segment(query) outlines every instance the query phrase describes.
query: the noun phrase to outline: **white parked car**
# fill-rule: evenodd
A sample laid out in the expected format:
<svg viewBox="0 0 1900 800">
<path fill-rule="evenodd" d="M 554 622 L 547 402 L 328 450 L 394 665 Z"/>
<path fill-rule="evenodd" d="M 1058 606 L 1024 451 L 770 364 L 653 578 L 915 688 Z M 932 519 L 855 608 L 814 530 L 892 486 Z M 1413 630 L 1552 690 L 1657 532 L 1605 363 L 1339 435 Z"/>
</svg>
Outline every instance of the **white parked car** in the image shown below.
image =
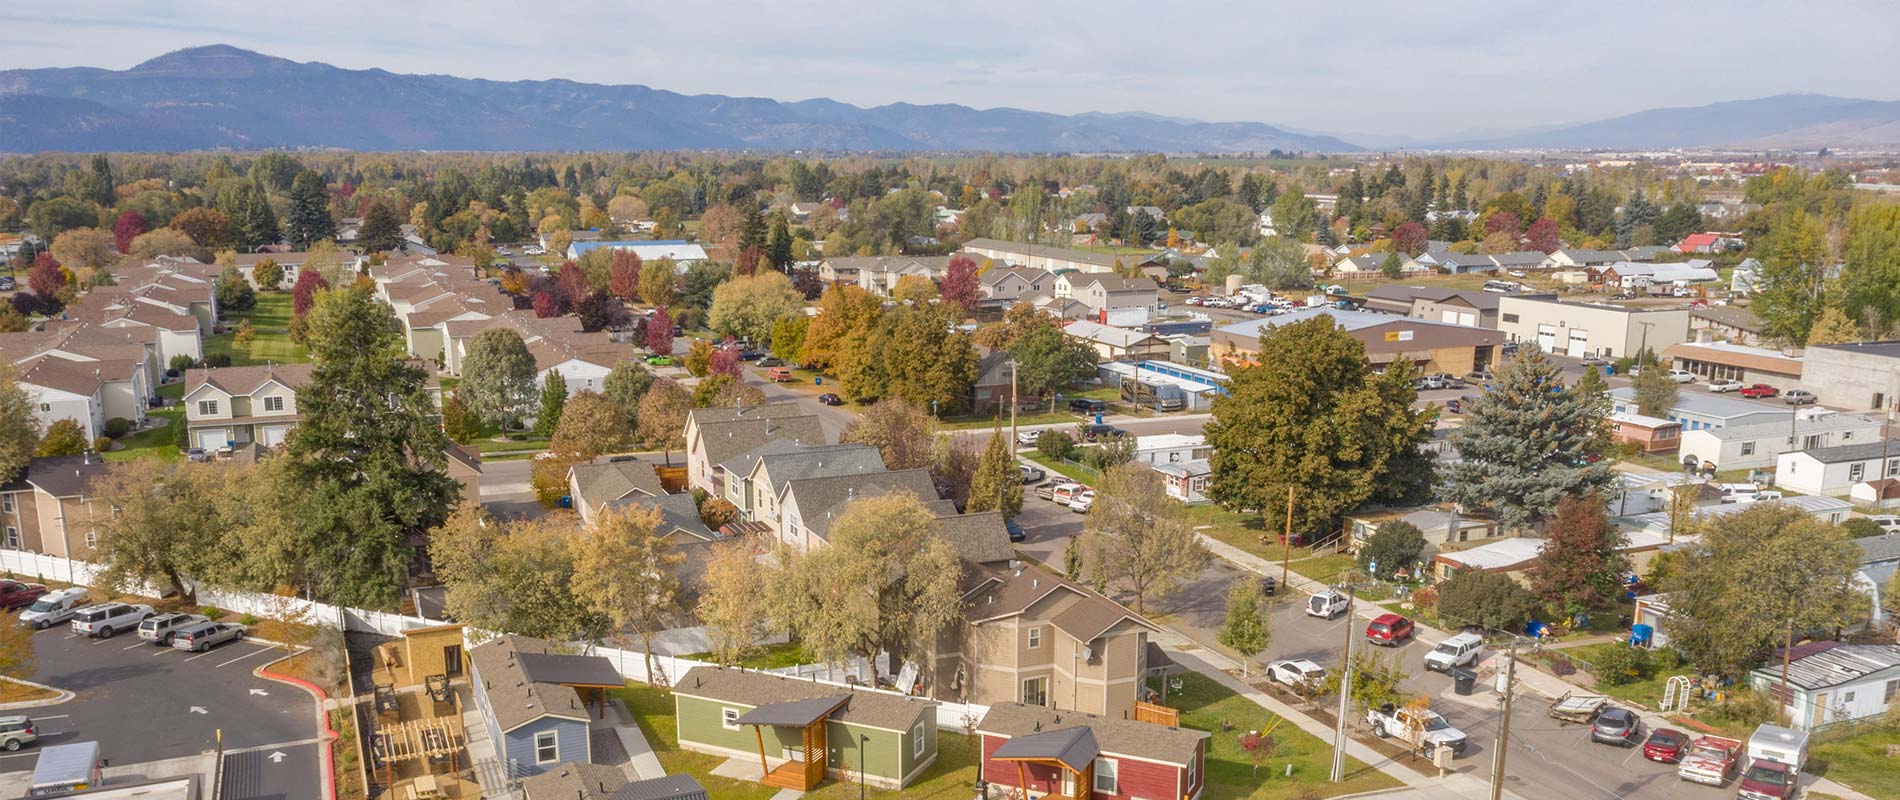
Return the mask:
<svg viewBox="0 0 1900 800">
<path fill-rule="evenodd" d="M 1088 490 L 1077 495 L 1069 502 L 1069 508 L 1073 513 L 1086 514 L 1091 508 L 1096 499 L 1096 493 L 1092 490 Z"/>
<path fill-rule="evenodd" d="M 1888 515 L 1875 515 L 1866 517 L 1884 531 L 1889 532 L 1900 531 L 1900 515 L 1886 514 Z"/>
<path fill-rule="evenodd" d="M 79 609 L 74 615 L 70 623 L 71 630 L 75 635 L 102 638 L 110 638 L 119 632 L 136 630 L 143 621 L 154 614 L 154 610 L 150 605 L 119 603 L 115 602 L 98 604 Z"/>
<path fill-rule="evenodd" d="M 1027 430 L 1016 433 L 1016 439 L 1018 447 L 1033 447 L 1037 445 L 1039 438 L 1042 434 L 1042 430 Z"/>
<path fill-rule="evenodd" d="M 1716 393 L 1725 393 L 1738 391 L 1746 385 L 1741 382 L 1736 380 L 1710 380 L 1707 385 L 1707 390 Z"/>
<path fill-rule="evenodd" d="M 1424 655 L 1423 660 L 1425 669 L 1433 671 L 1447 671 L 1453 668 L 1475 663 L 1481 656 L 1484 650 L 1482 637 L 1472 633 L 1460 633 L 1440 643 Z"/>
<path fill-rule="evenodd" d="M 1307 615 L 1327 619 L 1331 619 L 1346 612 L 1349 602 L 1349 598 L 1341 593 L 1328 589 L 1309 597 L 1304 610 Z"/>
<path fill-rule="evenodd" d="M 39 598 L 18 616 L 21 624 L 33 629 L 45 629 L 72 618 L 77 610 L 89 596 L 89 592 L 86 588 L 73 587 L 47 593 Z"/>
<path fill-rule="evenodd" d="M 1318 688 L 1326 677 L 1325 669 L 1313 661 L 1305 659 L 1287 659 L 1269 663 L 1264 671 L 1269 681 L 1297 688 Z"/>
<path fill-rule="evenodd" d="M 1668 375 L 1671 379 L 1680 384 L 1691 383 L 1695 381 L 1697 376 L 1693 373 L 1685 370 L 1677 369 L 1670 369 Z"/>
</svg>

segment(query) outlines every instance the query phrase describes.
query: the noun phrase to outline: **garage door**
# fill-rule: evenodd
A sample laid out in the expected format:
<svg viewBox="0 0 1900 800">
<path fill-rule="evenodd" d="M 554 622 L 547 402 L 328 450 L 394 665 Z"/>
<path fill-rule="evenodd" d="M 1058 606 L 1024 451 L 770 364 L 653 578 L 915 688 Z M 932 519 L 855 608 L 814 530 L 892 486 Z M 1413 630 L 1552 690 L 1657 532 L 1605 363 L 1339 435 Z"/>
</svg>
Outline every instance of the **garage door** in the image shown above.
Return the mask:
<svg viewBox="0 0 1900 800">
<path fill-rule="evenodd" d="M 1539 348 L 1546 352 L 1554 352 L 1556 343 L 1556 330 L 1554 325 L 1544 324 L 1538 324 L 1538 342 Z"/>
<path fill-rule="evenodd" d="M 259 443 L 265 447 L 274 447 L 284 443 L 289 427 L 285 425 L 275 425 L 262 427 L 259 432 Z"/>
<path fill-rule="evenodd" d="M 1587 330 L 1581 330 L 1573 328 L 1568 331 L 1569 337 L 1567 354 L 1574 357 L 1588 354 L 1589 339 Z"/>
<path fill-rule="evenodd" d="M 197 437 L 198 447 L 208 450 L 214 450 L 224 447 L 228 440 L 224 431 L 220 430 L 199 431 Z"/>
</svg>

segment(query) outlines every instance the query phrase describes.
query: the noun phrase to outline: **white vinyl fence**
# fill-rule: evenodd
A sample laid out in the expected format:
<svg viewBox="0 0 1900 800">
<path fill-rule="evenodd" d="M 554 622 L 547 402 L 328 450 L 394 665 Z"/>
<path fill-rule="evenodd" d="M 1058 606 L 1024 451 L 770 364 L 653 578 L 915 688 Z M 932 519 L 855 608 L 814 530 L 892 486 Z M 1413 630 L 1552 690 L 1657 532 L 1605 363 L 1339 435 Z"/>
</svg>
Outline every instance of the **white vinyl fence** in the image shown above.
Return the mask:
<svg viewBox="0 0 1900 800">
<path fill-rule="evenodd" d="M 344 630 L 395 636 L 406 630 L 443 624 L 440 620 L 332 605 L 298 598 L 224 589 L 202 584 L 193 585 L 198 602 L 230 612 L 268 618 L 286 614 L 299 614 L 311 624 L 339 625 Z M 670 648 L 657 644 L 652 659 L 661 681 L 654 681 L 648 670 L 646 653 L 574 641 L 572 649 L 608 658 L 623 677 L 636 682 L 674 686 L 691 668 L 712 664 L 661 653 Z M 92 563 L 12 550 L 0 550 L 0 573 L 88 586 L 96 585 L 101 568 Z M 869 688 L 848 679 L 869 677 L 862 658 L 845 665 L 811 664 L 775 669 L 769 672 L 849 689 L 899 695 L 896 691 Z M 936 710 L 937 724 L 940 729 L 960 731 L 987 712 L 986 706 L 940 701 Z M 663 633 L 657 639 L 678 647 L 697 643 L 704 629 L 682 629 Z M 468 648 L 493 637 L 491 632 L 464 627 Z M 155 597 L 162 594 L 148 585 L 133 588 L 134 593 Z"/>
</svg>

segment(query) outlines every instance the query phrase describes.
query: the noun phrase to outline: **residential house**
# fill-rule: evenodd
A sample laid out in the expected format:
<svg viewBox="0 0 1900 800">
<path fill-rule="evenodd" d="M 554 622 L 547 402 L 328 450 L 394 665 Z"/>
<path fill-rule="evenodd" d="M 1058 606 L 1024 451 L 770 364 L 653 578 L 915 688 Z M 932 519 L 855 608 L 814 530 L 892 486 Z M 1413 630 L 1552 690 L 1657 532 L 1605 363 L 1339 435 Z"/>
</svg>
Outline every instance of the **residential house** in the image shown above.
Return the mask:
<svg viewBox="0 0 1900 800">
<path fill-rule="evenodd" d="M 124 329 L 136 331 L 138 336 L 156 344 L 159 363 L 168 365 L 173 358 L 180 355 L 189 356 L 195 363 L 204 358 L 200 319 L 188 312 L 183 313 L 158 305 L 134 302 L 118 308 L 96 309 L 87 304 L 78 310 L 68 309 L 78 319 L 105 329 Z"/>
<path fill-rule="evenodd" d="M 781 541 L 803 552 L 828 543 L 832 525 L 854 500 L 901 492 L 911 493 L 926 503 L 940 499 L 927 469 L 914 469 L 795 478 L 785 482 L 776 501 L 779 512 L 777 535 Z"/>
<path fill-rule="evenodd" d="M 1819 345 L 1806 348 L 1803 360 L 1804 384 L 1818 395 L 1820 403 L 1844 409 L 1886 411 L 1900 398 L 1900 353 L 1900 340 L 1891 340 L 1831 345 Z"/>
<path fill-rule="evenodd" d="M 1550 268 L 1601 268 L 1617 263 L 1654 261 L 1661 253 L 1668 252 L 1669 248 L 1661 246 L 1646 246 L 1617 250 L 1597 250 L 1578 248 L 1562 248 L 1550 254 L 1548 259 Z"/>
<path fill-rule="evenodd" d="M 1383 274 L 1385 263 L 1391 258 L 1396 257 L 1399 262 L 1400 277 L 1415 277 L 1432 274 L 1436 271 L 1431 265 L 1401 254 L 1382 252 L 1372 252 L 1340 259 L 1333 264 L 1332 271 L 1342 278 L 1364 278 L 1368 276 L 1378 276 Z"/>
<path fill-rule="evenodd" d="M 602 391 L 607 376 L 616 365 L 635 360 L 635 346 L 629 343 L 618 343 L 587 335 L 538 338 L 528 343 L 528 349 L 535 359 L 536 388 L 544 388 L 550 374 L 559 372 L 570 395 L 582 391 Z"/>
<path fill-rule="evenodd" d="M 1764 326 L 1759 317 L 1747 308 L 1734 305 L 1709 305 L 1690 308 L 1690 331 L 1697 341 L 1719 340 L 1747 346 L 1760 347 L 1764 340 Z"/>
<path fill-rule="evenodd" d="M 1633 291 L 1644 291 L 1654 294 L 1667 294 L 1674 290 L 1701 284 L 1709 284 L 1719 280 L 1719 274 L 1706 260 L 1675 263 L 1638 263 L 1620 262 L 1604 268 L 1599 273 L 1605 288 Z"/>
<path fill-rule="evenodd" d="M 1694 459 L 1703 470 L 1750 470 L 1772 468 L 1781 454 L 1796 450 L 1813 450 L 1867 441 L 1878 441 L 1886 424 L 1881 417 L 1804 409 L 1791 427 L 1789 417 L 1783 416 L 1780 420 L 1719 428 L 1700 428 L 1683 432 L 1679 444 L 1682 463 Z"/>
<path fill-rule="evenodd" d="M 1610 424 L 1612 440 L 1619 443 L 1632 445 L 1645 455 L 1675 451 L 1680 444 L 1681 424 L 1674 421 L 1626 411 L 1611 413 L 1607 418 Z"/>
<path fill-rule="evenodd" d="M 761 769 L 760 783 L 801 792 L 811 790 L 828 775 L 886 789 L 903 789 L 935 761 L 938 754 L 937 702 L 923 698 L 732 668 L 701 666 L 686 672 L 672 688 L 678 748 L 738 760 Z"/>
<path fill-rule="evenodd" d="M 1731 272 L 1729 291 L 1736 297 L 1745 297 L 1756 291 L 1759 286 L 1762 267 L 1760 260 L 1751 257 L 1743 259 Z"/>
<path fill-rule="evenodd" d="M 1746 244 L 1741 238 L 1733 234 L 1714 232 L 1690 233 L 1673 248 L 1679 253 L 1696 254 L 1711 254 L 1742 249 Z"/>
<path fill-rule="evenodd" d="M 1070 271 L 1089 273 L 1114 273 L 1118 262 L 1125 269 L 1142 269 L 1158 267 L 1164 270 L 1166 266 L 1159 255 L 1131 255 L 1077 250 L 1035 245 L 984 238 L 977 238 L 964 243 L 961 251 L 979 259 L 989 258 L 999 265 L 1006 263 L 1017 268 L 1037 269 L 1055 273 Z"/>
<path fill-rule="evenodd" d="M 828 258 L 821 264 L 821 279 L 828 264 L 833 276 L 856 275 L 855 282 L 863 289 L 881 297 L 890 297 L 900 280 L 910 276 L 918 276 L 934 282 L 941 280 L 947 269 L 950 256 L 868 256 Z"/>
<path fill-rule="evenodd" d="M 1171 725 L 1107 715 L 1098 715 L 1054 710 L 1028 704 L 1002 703 L 993 705 L 976 727 L 984 756 L 980 772 L 988 786 L 982 800 L 1013 797 L 1086 798 L 1117 800 L 1140 798 L 1200 798 L 1205 787 L 1205 754 L 1212 734 Z"/>
<path fill-rule="evenodd" d="M 1178 365 L 1208 365 L 1212 337 L 1204 335 L 1178 335 L 1166 337 L 1169 342 L 1169 350 L 1168 361 Z"/>
<path fill-rule="evenodd" d="M 1498 325 L 1499 293 L 1395 284 L 1376 286 L 1368 292 L 1364 309 L 1463 326 L 1496 329 Z"/>
<path fill-rule="evenodd" d="M 719 468 L 723 474 L 724 498 L 736 506 L 741 521 L 765 523 L 767 530 L 777 534 L 780 520 L 778 502 L 785 487 L 793 480 L 822 477 L 857 476 L 886 472 L 886 466 L 877 447 L 857 444 L 819 445 L 803 445 L 790 440 L 780 439 L 720 464 Z"/>
<path fill-rule="evenodd" d="M 625 460 L 610 459 L 572 465 L 568 471 L 567 482 L 572 504 L 584 524 L 592 524 L 599 512 L 609 504 L 633 498 L 665 496 L 667 492 L 652 463 L 637 458 Z"/>
<path fill-rule="evenodd" d="M 0 484 L 0 547 L 80 560 L 93 560 L 97 537 L 95 519 L 108 513 L 89 492 L 91 480 L 105 474 L 107 463 L 95 454 L 32 458 L 25 471 L 9 483 Z"/>
<path fill-rule="evenodd" d="M 930 673 L 932 691 L 940 698 L 987 705 L 1011 702 L 1118 717 L 1131 715 L 1144 692 L 1143 680 L 1171 663 L 1149 639 L 1160 629 L 1123 606 L 1084 587 L 1032 566 L 1004 566 L 966 566 L 963 582 L 961 622 L 940 633 Z"/>
<path fill-rule="evenodd" d="M 1395 521 L 1413 525 L 1422 533 L 1429 551 L 1462 549 L 1473 544 L 1494 540 L 1504 536 L 1505 532 L 1497 522 L 1482 515 L 1458 513 L 1451 504 L 1438 504 L 1428 506 L 1409 508 L 1372 509 L 1353 513 L 1346 517 L 1346 549 L 1355 553 L 1382 527 Z M 1409 568 L 1410 565 L 1387 565 L 1395 568 Z"/>
<path fill-rule="evenodd" d="M 1211 463 L 1205 460 L 1153 464 L 1154 471 L 1161 475 L 1167 495 L 1171 498 L 1187 504 L 1201 504 L 1209 501 L 1205 493 L 1211 478 Z"/>
<path fill-rule="evenodd" d="M 1666 419 L 1680 423 L 1685 436 L 1691 431 L 1779 423 L 1787 424 L 1795 412 L 1791 410 L 1705 392 L 1681 392 L 1677 397 L 1675 404 L 1662 415 Z M 1639 413 L 1632 388 L 1622 387 L 1609 391 L 1612 413 Z"/>
<path fill-rule="evenodd" d="M 1772 654 L 1767 665 L 1749 672 L 1749 686 L 1779 700 L 1790 727 L 1809 731 L 1844 722 L 1883 718 L 1900 700 L 1900 644 L 1845 644 L 1833 641 L 1818 641 L 1796 645 L 1789 652 Z"/>
<path fill-rule="evenodd" d="M 1148 464 L 1181 463 L 1197 460 L 1208 460 L 1214 449 L 1206 444 L 1204 435 L 1174 434 L 1137 435 L 1134 461 Z"/>
<path fill-rule="evenodd" d="M 1505 574 L 1520 583 L 1528 583 L 1525 571 L 1540 555 L 1547 539 L 1526 537 L 1504 539 L 1469 549 L 1438 553 L 1432 557 L 1431 566 L 1436 580 L 1443 581 L 1460 572 L 1474 570 Z M 1646 574 L 1652 561 L 1676 540 L 1666 534 L 1639 528 L 1625 532 L 1625 542 L 1615 549 L 1629 559 L 1633 573 Z"/>
<path fill-rule="evenodd" d="M 1900 478 L 1883 478 L 1856 483 L 1850 490 L 1849 500 L 1861 507 L 1884 510 L 1900 507 Z"/>
<path fill-rule="evenodd" d="M 1212 334 L 1214 359 L 1218 362 L 1232 361 L 1247 362 L 1258 353 L 1259 337 L 1269 328 L 1325 316 L 1364 345 L 1369 362 L 1379 368 L 1401 360 L 1410 361 L 1426 372 L 1445 372 L 1460 375 L 1489 367 L 1496 362 L 1496 352 L 1503 338 L 1495 331 L 1420 319 L 1398 319 L 1386 314 L 1321 307 L 1305 309 L 1288 314 L 1240 322 L 1216 328 Z"/>
<path fill-rule="evenodd" d="M 1873 440 L 1807 450 L 1784 452 L 1776 458 L 1775 483 L 1778 487 L 1805 494 L 1847 496 L 1855 485 L 1862 482 L 1900 476 L 1900 440 L 1884 440 L 1876 436 Z"/>
<path fill-rule="evenodd" d="M 1875 631 L 1886 630 L 1896 622 L 1886 610 L 1892 603 L 1886 592 L 1900 566 L 1900 534 L 1889 533 L 1881 536 L 1857 538 L 1852 542 L 1863 551 L 1852 583 L 1855 588 L 1869 595 L 1871 602 L 1870 628 Z"/>
<path fill-rule="evenodd" d="M 481 496 L 482 456 L 480 450 L 476 447 L 451 443 L 445 451 L 445 473 L 456 480 L 461 489 L 461 498 L 478 501 Z"/>
<path fill-rule="evenodd" d="M 521 800 L 710 800 L 707 790 L 689 774 L 682 773 L 629 782 L 622 767 L 571 761 L 520 781 Z"/>
<path fill-rule="evenodd" d="M 106 413 L 105 391 L 106 379 L 102 367 L 49 356 L 41 356 L 19 366 L 18 384 L 34 407 L 43 434 L 55 421 L 70 420 L 78 425 L 88 443 L 103 435 Z"/>
<path fill-rule="evenodd" d="M 1532 270 L 1545 268 L 1549 257 L 1540 251 L 1533 250 L 1491 254 L 1428 253 L 1429 258 L 1422 256 L 1415 261 L 1428 266 L 1434 266 L 1450 274 L 1491 273 L 1515 270 Z"/>
<path fill-rule="evenodd" d="M 1090 345 L 1102 360 L 1109 361 L 1120 360 L 1165 359 L 1168 352 L 1168 343 L 1159 337 L 1139 330 L 1110 326 L 1086 320 L 1076 320 L 1063 327 L 1066 335 Z"/>
<path fill-rule="evenodd" d="M 183 398 L 188 443 L 211 451 L 255 442 L 265 447 L 274 447 L 285 443 L 290 430 L 300 419 L 296 398 L 297 390 L 309 381 L 312 368 L 308 363 L 192 370 L 187 373 Z"/>
<path fill-rule="evenodd" d="M 608 691 L 624 687 L 625 681 L 609 659 L 599 656 L 560 654 L 549 641 L 505 633 L 472 648 L 467 654 L 473 670 L 471 682 L 475 703 L 505 775 L 516 778 L 536 775 L 569 762 L 591 760 L 592 746 L 589 720 L 605 711 Z"/>
<path fill-rule="evenodd" d="M 1144 309 L 1151 314 L 1159 313 L 1158 288 L 1154 281 L 1146 277 L 1126 278 L 1114 274 L 1069 272 L 1056 275 L 1054 282 L 1055 297 L 1075 300 L 1087 308 L 1089 315 L 1093 316 L 1119 309 Z"/>
<path fill-rule="evenodd" d="M 971 387 L 971 408 L 973 413 L 982 414 L 1009 403 L 1012 396 L 1016 396 L 1020 407 L 1025 409 L 1034 408 L 1038 402 L 1038 397 L 1018 396 L 1013 382 L 1012 357 L 1008 351 L 999 349 L 992 351 L 979 346 L 978 350 L 980 354 L 977 369 L 977 376 Z"/>
<path fill-rule="evenodd" d="M 1004 309 L 1018 302 L 1026 301 L 1038 295 L 1054 292 L 1055 275 L 1046 271 L 1034 269 L 1010 269 L 995 267 L 983 273 L 979 278 L 980 305 L 997 309 Z"/>
<path fill-rule="evenodd" d="M 1604 303 L 1581 303 L 1557 300 L 1554 295 L 1502 295 L 1499 300 L 1498 330 L 1510 341 L 1533 342 L 1546 352 L 1577 357 L 1592 355 L 1611 359 L 1634 355 L 1645 347 L 1660 352 L 1669 346 L 1686 340 L 1689 335 L 1688 314 L 1685 309 L 1635 309 Z"/>
<path fill-rule="evenodd" d="M 1774 502 L 1784 507 L 1795 509 L 1826 523 L 1838 524 L 1846 520 L 1853 510 L 1853 505 L 1837 498 L 1817 496 L 1790 496 Z M 1665 510 L 1622 518 L 1621 523 L 1633 532 L 1644 532 L 1660 536 L 1668 536 L 1672 529 L 1671 515 Z M 1714 505 L 1697 506 L 1692 512 L 1692 519 L 1700 523 L 1717 520 L 1740 513 L 1760 503 L 1722 503 Z"/>
<path fill-rule="evenodd" d="M 705 250 L 698 244 L 680 240 L 638 240 L 586 241 L 574 240 L 567 249 L 567 258 L 574 261 L 591 250 L 606 248 L 621 251 L 630 251 L 640 256 L 644 263 L 666 259 L 671 261 L 679 272 L 683 273 L 689 268 L 710 259 Z"/>
<path fill-rule="evenodd" d="M 775 439 L 786 439 L 808 445 L 824 444 L 825 438 L 818 418 L 796 403 L 785 402 L 754 406 L 694 409 L 689 413 L 684 433 L 688 485 L 716 496 L 724 496 L 719 465 L 733 458 L 756 449 Z"/>
</svg>

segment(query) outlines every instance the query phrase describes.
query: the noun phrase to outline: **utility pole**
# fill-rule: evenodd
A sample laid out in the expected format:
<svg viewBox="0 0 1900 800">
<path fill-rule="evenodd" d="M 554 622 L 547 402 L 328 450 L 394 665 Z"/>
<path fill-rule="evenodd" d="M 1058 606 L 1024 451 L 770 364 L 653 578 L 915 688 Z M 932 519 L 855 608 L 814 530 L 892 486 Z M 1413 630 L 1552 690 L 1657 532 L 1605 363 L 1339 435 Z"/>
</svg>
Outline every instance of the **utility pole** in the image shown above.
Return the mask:
<svg viewBox="0 0 1900 800">
<path fill-rule="evenodd" d="M 1012 359 L 1009 363 L 1011 374 L 1010 409 L 1011 429 L 1010 433 L 1012 450 L 1019 443 L 1017 425 L 1018 391 L 1017 368 L 1017 362 Z"/>
<path fill-rule="evenodd" d="M 1495 750 L 1492 786 L 1490 800 L 1501 800 L 1503 782 L 1505 778 L 1506 757 L 1508 752 L 1508 740 L 1511 718 L 1512 701 L 1514 696 L 1514 672 L 1518 640 L 1514 637 L 1507 654 L 1507 663 L 1502 704 L 1502 716 Z"/>
<path fill-rule="evenodd" d="M 1289 484 L 1285 525 L 1283 536 L 1283 550 L 1282 573 L 1280 580 L 1281 587 L 1287 586 L 1290 558 L 1290 548 L 1294 487 Z"/>
<path fill-rule="evenodd" d="M 1344 656 L 1342 662 L 1339 703 L 1334 734 L 1334 750 L 1329 781 L 1335 783 L 1343 782 L 1345 778 L 1345 744 L 1347 740 L 1348 711 L 1352 687 L 1352 650 L 1354 625 L 1353 620 L 1353 608 L 1356 597 L 1355 587 L 1349 584 L 1345 587 L 1348 599 L 1345 617 L 1347 621 Z"/>
<path fill-rule="evenodd" d="M 1792 616 L 1787 623 L 1780 676 L 1780 689 L 1788 705 L 1792 706 L 1792 699 L 1788 689 L 1788 674 L 1790 666 L 1792 645 Z"/>
</svg>

